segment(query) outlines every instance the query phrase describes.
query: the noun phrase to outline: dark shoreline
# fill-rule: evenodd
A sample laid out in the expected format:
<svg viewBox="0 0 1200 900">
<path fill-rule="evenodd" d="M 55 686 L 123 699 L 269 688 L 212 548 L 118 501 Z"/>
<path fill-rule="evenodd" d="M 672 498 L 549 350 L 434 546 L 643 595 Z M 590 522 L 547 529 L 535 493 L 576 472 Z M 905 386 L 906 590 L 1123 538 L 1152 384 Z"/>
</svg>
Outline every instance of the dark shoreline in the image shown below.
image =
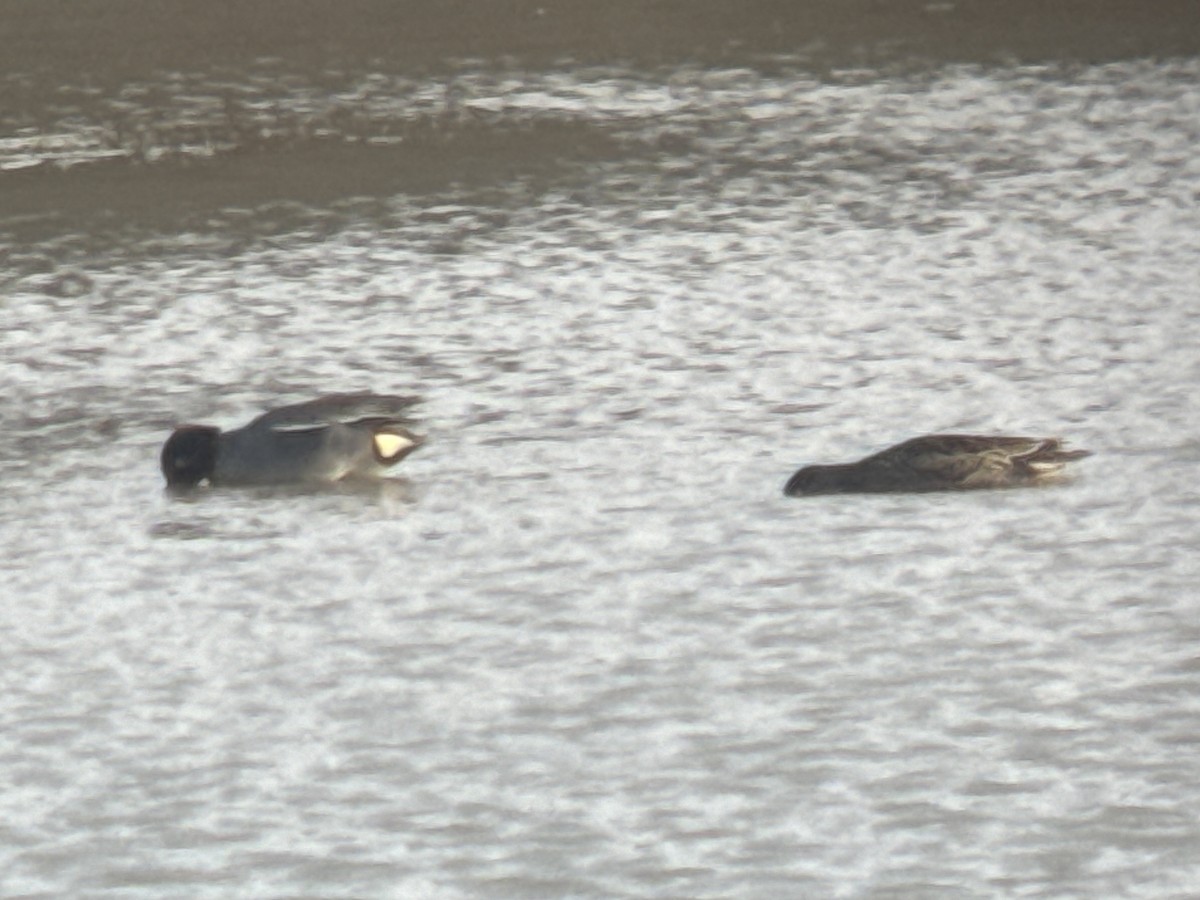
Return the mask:
<svg viewBox="0 0 1200 900">
<path fill-rule="evenodd" d="M 134 78 L 161 69 L 184 70 L 267 56 L 310 66 L 319 61 L 380 65 L 387 71 L 426 71 L 449 59 L 513 57 L 524 64 L 543 65 L 567 59 L 583 63 L 615 61 L 661 64 L 744 62 L 747 55 L 800 54 L 819 68 L 915 58 L 931 62 L 1038 62 L 1050 60 L 1096 62 L 1127 58 L 1185 56 L 1200 53 L 1200 6 L 1193 0 L 942 0 L 486 0 L 287 0 L 280 2 L 225 0 L 106 0 L 92 4 L 68 0 L 0 0 L 0 39 L 9 72 L 29 72 L 74 81 L 81 77 Z"/>
</svg>

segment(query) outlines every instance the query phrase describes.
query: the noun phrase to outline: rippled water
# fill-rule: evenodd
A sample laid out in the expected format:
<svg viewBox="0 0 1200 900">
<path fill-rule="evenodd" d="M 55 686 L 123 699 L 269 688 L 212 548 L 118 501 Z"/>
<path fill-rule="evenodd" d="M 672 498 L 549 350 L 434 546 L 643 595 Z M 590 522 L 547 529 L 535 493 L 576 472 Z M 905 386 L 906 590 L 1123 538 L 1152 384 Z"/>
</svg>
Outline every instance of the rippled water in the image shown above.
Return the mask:
<svg viewBox="0 0 1200 900">
<path fill-rule="evenodd" d="M 0 885 L 9 896 L 228 897 L 750 897 L 1191 896 L 1200 880 L 1200 628 L 1197 624 L 1200 334 L 1200 65 L 1196 59 L 822 72 L 780 57 L 763 66 L 649 68 L 565 65 L 537 71 L 465 61 L 452 86 L 379 74 L 342 95 L 242 74 L 234 119 L 287 132 L 261 152 L 239 148 L 226 108 L 183 75 L 159 83 L 163 107 L 199 123 L 212 114 L 212 139 L 150 141 L 136 150 L 110 126 L 145 95 L 98 96 L 62 129 L 0 141 L 19 211 L 5 219 L 0 525 L 4 603 L 0 619 Z M 429 443 L 377 491 L 162 493 L 157 448 L 177 421 L 242 422 L 269 405 L 359 388 L 422 393 Z M 780 487 L 800 463 L 854 458 L 915 433 L 943 430 L 1059 433 L 1096 452 L 1069 485 L 1035 492 L 786 500 Z M 125 216 L 105 212 L 148 184 L 168 192 Z M 80 219 L 38 206 L 66 178 Z M 196 179 L 244 200 L 206 209 Z M 309 174 L 328 174 L 339 196 L 321 197 Z M 360 125 L 317 132 L 343 112 Z M 91 157 L 139 155 L 141 168 Z M 180 159 L 213 150 L 199 169 Z"/>
</svg>

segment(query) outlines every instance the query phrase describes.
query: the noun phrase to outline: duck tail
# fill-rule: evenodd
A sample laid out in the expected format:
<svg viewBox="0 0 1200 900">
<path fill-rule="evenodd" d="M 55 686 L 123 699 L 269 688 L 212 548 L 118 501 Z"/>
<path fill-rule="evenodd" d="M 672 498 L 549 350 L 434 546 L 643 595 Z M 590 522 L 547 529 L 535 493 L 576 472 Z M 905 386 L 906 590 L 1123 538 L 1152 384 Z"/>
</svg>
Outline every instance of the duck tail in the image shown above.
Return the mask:
<svg viewBox="0 0 1200 900">
<path fill-rule="evenodd" d="M 392 423 L 378 426 L 372 434 L 372 448 L 377 461 L 381 464 L 387 466 L 395 465 L 423 444 L 425 439 L 403 427 Z"/>
<path fill-rule="evenodd" d="M 1064 449 L 1062 439 L 1056 438 L 1049 438 L 1041 442 L 1027 453 L 1022 455 L 1021 460 L 1033 473 L 1040 475 L 1052 475 L 1061 471 L 1066 464 L 1092 455 L 1091 451 L 1083 449 Z"/>
</svg>

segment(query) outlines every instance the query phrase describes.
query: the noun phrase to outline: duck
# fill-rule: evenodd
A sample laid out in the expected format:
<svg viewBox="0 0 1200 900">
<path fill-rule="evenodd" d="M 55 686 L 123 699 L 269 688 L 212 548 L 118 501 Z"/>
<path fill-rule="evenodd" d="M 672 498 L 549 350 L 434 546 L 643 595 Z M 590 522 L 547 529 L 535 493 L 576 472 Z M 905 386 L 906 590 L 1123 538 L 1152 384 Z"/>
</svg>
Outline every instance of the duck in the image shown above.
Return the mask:
<svg viewBox="0 0 1200 900">
<path fill-rule="evenodd" d="M 419 398 L 359 392 L 324 395 L 318 399 L 269 410 L 242 427 L 224 431 L 215 426 L 190 424 L 177 427 L 163 445 L 159 461 L 169 489 L 188 489 L 206 482 L 215 486 L 255 486 L 334 483 L 344 479 L 380 477 L 424 443 L 424 438 L 408 429 L 414 422 L 406 415 Z"/>
<path fill-rule="evenodd" d="M 1066 464 L 1091 455 L 1090 450 L 1066 449 L 1061 438 L 948 434 L 931 434 L 913 438 L 852 463 L 805 466 L 792 475 L 784 487 L 784 494 L 789 497 L 836 493 L 920 492 L 1001 488 L 1042 485 L 1058 480 Z"/>
</svg>

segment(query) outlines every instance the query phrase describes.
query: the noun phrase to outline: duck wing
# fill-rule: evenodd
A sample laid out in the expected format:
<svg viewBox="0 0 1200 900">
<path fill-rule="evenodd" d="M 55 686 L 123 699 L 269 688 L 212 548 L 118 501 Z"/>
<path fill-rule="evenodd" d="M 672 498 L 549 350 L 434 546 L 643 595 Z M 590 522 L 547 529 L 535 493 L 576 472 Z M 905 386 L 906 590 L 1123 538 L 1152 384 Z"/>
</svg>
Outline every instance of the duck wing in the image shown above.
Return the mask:
<svg viewBox="0 0 1200 900">
<path fill-rule="evenodd" d="M 281 407 L 264 413 L 249 423 L 251 428 L 267 428 L 278 431 L 297 431 L 319 428 L 333 424 L 351 422 L 369 418 L 399 423 L 413 423 L 407 412 L 421 399 L 415 396 L 383 395 L 368 392 L 329 394 L 312 401 Z"/>
<path fill-rule="evenodd" d="M 1068 451 L 1062 449 L 1062 441 L 1055 438 L 1035 438 L 1019 436 L 929 435 L 912 439 L 878 454 L 887 460 L 888 465 L 909 471 L 922 478 L 952 486 L 965 487 L 998 487 L 1058 471 L 1065 462 L 1088 455 L 1088 451 Z"/>
<path fill-rule="evenodd" d="M 996 436 L 953 434 L 932 434 L 911 439 L 882 452 L 902 452 L 915 457 L 923 454 L 946 455 L 967 455 L 998 451 L 1009 455 L 1018 456 L 1034 452 L 1048 443 L 1060 444 L 1056 439 L 1046 439 L 1021 436 Z"/>
<path fill-rule="evenodd" d="M 911 439 L 879 453 L 873 458 L 876 465 L 890 469 L 900 478 L 930 487 L 943 486 L 948 487 L 973 485 L 1003 477 L 1012 467 L 1012 458 L 1023 453 L 1035 452 L 1041 441 L 1020 437 L 997 437 L 966 435 L 927 435 Z"/>
</svg>

